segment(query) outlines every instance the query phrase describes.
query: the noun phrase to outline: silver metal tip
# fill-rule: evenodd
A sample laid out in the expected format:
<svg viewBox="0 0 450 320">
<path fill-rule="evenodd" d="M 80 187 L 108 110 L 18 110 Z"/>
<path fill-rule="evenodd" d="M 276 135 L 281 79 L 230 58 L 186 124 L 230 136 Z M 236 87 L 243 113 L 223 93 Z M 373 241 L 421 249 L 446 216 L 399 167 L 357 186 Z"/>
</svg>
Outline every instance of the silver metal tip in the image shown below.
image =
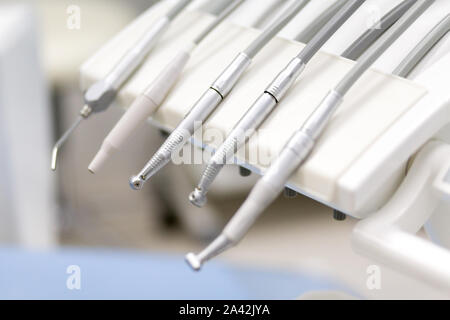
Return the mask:
<svg viewBox="0 0 450 320">
<path fill-rule="evenodd" d="M 57 165 L 57 160 L 58 152 L 59 148 L 56 146 L 55 146 L 52 151 L 51 169 L 52 171 L 56 171 Z"/>
<path fill-rule="evenodd" d="M 56 171 L 57 165 L 58 152 L 61 146 L 67 141 L 69 137 L 75 130 L 80 124 L 85 117 L 80 115 L 78 118 L 72 125 L 63 135 L 56 143 L 52 151 L 51 167 L 52 171 Z"/>
<path fill-rule="evenodd" d="M 196 271 L 199 271 L 204 263 L 209 260 L 217 256 L 233 246 L 235 243 L 223 234 L 221 234 L 208 246 L 202 251 L 198 255 L 191 253 L 187 254 L 185 258 L 186 261 L 191 268 Z"/>
<path fill-rule="evenodd" d="M 185 256 L 185 260 L 188 265 L 195 271 L 199 271 L 201 269 L 202 263 L 194 253 L 189 253 Z"/>
<path fill-rule="evenodd" d="M 129 179 L 130 187 L 134 190 L 140 190 L 142 189 L 145 182 L 145 180 L 141 178 L 143 177 L 138 176 L 134 176 Z"/>
<path fill-rule="evenodd" d="M 189 195 L 189 201 L 194 205 L 200 208 L 204 206 L 205 205 L 207 201 L 207 197 L 206 196 L 202 191 L 202 190 L 198 188 L 194 188 L 196 189 Z"/>
</svg>

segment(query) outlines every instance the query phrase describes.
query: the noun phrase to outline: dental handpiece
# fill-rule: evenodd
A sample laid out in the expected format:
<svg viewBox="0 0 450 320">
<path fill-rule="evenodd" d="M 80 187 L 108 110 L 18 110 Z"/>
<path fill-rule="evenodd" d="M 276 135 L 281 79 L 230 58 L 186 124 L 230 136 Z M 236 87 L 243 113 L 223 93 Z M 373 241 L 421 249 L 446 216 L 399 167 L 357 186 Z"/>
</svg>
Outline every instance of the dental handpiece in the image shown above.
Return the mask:
<svg viewBox="0 0 450 320">
<path fill-rule="evenodd" d="M 178 52 L 175 56 L 152 83 L 134 100 L 130 107 L 104 140 L 99 151 L 91 162 L 88 168 L 91 173 L 99 171 L 109 158 L 118 151 L 125 145 L 132 134 L 138 130 L 157 109 L 165 99 L 169 92 L 180 76 L 188 62 L 194 49 L 227 17 L 245 1 L 243 0 L 234 0 L 205 28 L 201 32 L 194 40 Z"/>
<path fill-rule="evenodd" d="M 278 32 L 310 1 L 308 0 L 299 0 L 293 2 L 281 15 L 277 20 L 264 30 L 262 34 L 253 41 L 247 49 L 237 55 L 237 56 L 212 85 L 207 90 L 195 104 L 190 111 L 170 135 L 160 148 L 140 172 L 135 176 L 130 179 L 130 185 L 132 189 L 138 190 L 142 189 L 143 185 L 147 181 L 170 161 L 172 154 L 185 145 L 194 132 L 196 124 L 206 120 L 232 90 L 251 63 L 253 59 Z"/>
<path fill-rule="evenodd" d="M 51 167 L 54 172 L 56 169 L 58 152 L 60 147 L 64 144 L 74 130 L 78 127 L 82 120 L 86 119 L 93 113 L 105 111 L 112 103 L 116 96 L 118 91 L 132 74 L 142 63 L 161 37 L 165 32 L 170 24 L 179 14 L 183 9 L 187 7 L 192 0 L 179 0 L 171 9 L 167 14 L 157 20 L 122 58 L 112 70 L 104 79 L 93 84 L 84 94 L 84 98 L 85 106 L 81 109 L 79 117 L 70 128 L 56 143 L 53 149 Z"/>
<path fill-rule="evenodd" d="M 285 184 L 291 176 L 309 156 L 316 142 L 334 113 L 342 102 L 345 95 L 349 90 L 370 67 L 435 0 L 420 0 L 374 44 L 370 50 L 365 53 L 351 70 L 326 97 L 299 129 L 288 141 L 286 145 L 262 178 L 258 182 L 252 190 L 242 206 L 227 225 L 219 237 L 214 240 L 207 248 L 197 255 L 190 253 L 186 256 L 187 263 L 195 270 L 199 270 L 205 262 L 239 243 L 264 210 L 277 198 L 284 188 Z"/>
<path fill-rule="evenodd" d="M 246 144 L 250 137 L 258 128 L 272 111 L 281 101 L 295 82 L 311 59 L 319 50 L 335 33 L 359 8 L 364 2 L 364 0 L 351 0 L 346 3 L 316 34 L 305 48 L 293 59 L 288 64 L 278 75 L 235 126 L 224 142 L 217 150 L 207 165 L 198 185 L 189 197 L 190 202 L 198 207 L 202 207 L 207 201 L 206 196 L 211 185 L 222 169 L 233 157 L 236 151 Z"/>
</svg>

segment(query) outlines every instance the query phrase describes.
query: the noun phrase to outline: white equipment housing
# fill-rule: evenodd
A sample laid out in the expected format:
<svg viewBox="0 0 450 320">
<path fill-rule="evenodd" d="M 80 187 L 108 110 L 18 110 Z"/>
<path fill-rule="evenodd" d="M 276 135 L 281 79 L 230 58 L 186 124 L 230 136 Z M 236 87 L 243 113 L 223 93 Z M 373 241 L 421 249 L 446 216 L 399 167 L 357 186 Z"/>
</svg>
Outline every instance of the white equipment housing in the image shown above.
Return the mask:
<svg viewBox="0 0 450 320">
<path fill-rule="evenodd" d="M 428 153 L 430 140 L 444 148 L 450 141 L 450 91 L 448 87 L 450 76 L 450 53 L 442 55 L 430 64 L 412 81 L 389 74 L 404 57 L 431 29 L 430 21 L 439 22 L 450 10 L 450 2 L 437 0 L 350 91 L 308 160 L 289 182 L 288 186 L 298 192 L 354 217 L 361 219 L 378 215 L 373 213 L 384 206 L 404 181 L 409 164 L 414 164 L 414 157 L 418 151 Z M 349 45 L 364 30 L 368 5 L 346 23 L 342 29 L 354 33 L 345 35 L 339 32 L 312 61 L 289 94 L 265 122 L 257 135 L 250 140 L 247 153 L 268 155 L 273 158 L 310 113 L 356 62 L 339 57 L 342 43 Z M 241 26 L 227 21 L 215 30 L 194 53 L 179 81 L 150 122 L 169 131 L 178 124 L 201 94 L 226 66 L 260 31 Z M 236 87 L 204 125 L 226 135 L 262 92 L 269 82 L 304 45 L 278 36 L 264 49 Z M 128 106 L 160 72 L 177 50 L 187 44 L 213 17 L 198 11 L 188 11 L 181 14 L 145 63 L 124 88 L 118 98 L 118 104 L 123 107 Z M 392 227 L 390 235 L 378 237 L 384 248 L 371 241 L 370 237 L 372 230 L 368 219 L 369 228 L 358 227 L 354 241 L 360 251 L 435 284 L 437 275 L 446 278 L 442 282 L 446 288 L 450 288 L 450 273 L 442 270 L 442 264 L 450 270 L 449 253 L 426 241 L 414 250 L 429 251 L 437 254 L 425 268 L 418 264 L 420 253 L 406 250 L 403 256 L 396 256 L 397 252 L 388 252 L 389 241 L 404 234 Z M 152 24 L 167 8 L 164 3 L 149 10 L 105 46 L 81 67 L 82 89 L 105 76 L 146 27 Z M 428 221 L 435 240 L 450 248 L 450 219 L 445 217 L 445 210 L 433 216 L 434 206 L 419 218 L 411 218 L 416 226 L 407 230 L 413 234 Z M 263 173 L 269 164 L 237 155 L 236 162 L 257 173 Z M 425 191 L 433 181 L 441 181 L 439 191 L 450 198 L 449 181 L 432 175 L 423 183 Z M 201 137 L 199 132 L 191 142 L 214 150 L 221 141 L 210 141 L 212 137 Z M 420 184 L 413 184 L 406 189 L 415 194 Z M 449 168 L 450 159 L 443 159 L 443 170 Z M 404 208 L 410 208 L 407 197 L 399 202 L 404 204 Z M 407 220 L 413 209 L 401 213 Z M 435 202 L 437 198 L 425 198 L 424 203 Z M 302 11 L 296 20 L 301 22 Z M 291 23 L 287 30 L 295 30 Z M 425 159 L 418 166 L 428 164 Z M 378 225 L 378 220 L 374 219 L 373 225 Z M 383 233 L 382 228 L 375 231 Z M 411 170 L 413 176 L 417 170 Z"/>
</svg>

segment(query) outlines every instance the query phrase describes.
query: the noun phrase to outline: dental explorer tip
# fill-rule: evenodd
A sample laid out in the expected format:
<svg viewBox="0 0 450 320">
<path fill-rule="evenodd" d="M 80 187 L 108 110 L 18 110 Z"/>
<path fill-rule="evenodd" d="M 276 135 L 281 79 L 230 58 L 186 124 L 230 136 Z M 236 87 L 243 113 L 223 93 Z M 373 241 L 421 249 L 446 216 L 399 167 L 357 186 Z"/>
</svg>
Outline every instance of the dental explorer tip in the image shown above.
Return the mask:
<svg viewBox="0 0 450 320">
<path fill-rule="evenodd" d="M 57 165 L 58 148 L 59 147 L 55 146 L 52 151 L 51 169 L 52 171 L 56 171 Z"/>
<path fill-rule="evenodd" d="M 194 205 L 200 208 L 204 206 L 206 204 L 207 200 L 206 196 L 202 191 L 202 190 L 198 188 L 194 188 L 196 189 L 189 195 L 189 201 Z"/>
<path fill-rule="evenodd" d="M 131 177 L 129 181 L 130 185 L 130 187 L 134 190 L 140 190 L 142 189 L 145 182 L 145 180 L 141 178 L 143 177 L 137 176 L 133 176 L 135 177 Z"/>
<path fill-rule="evenodd" d="M 195 271 L 199 271 L 201 269 L 202 263 L 198 257 L 193 253 L 189 253 L 185 256 L 185 260 L 188 265 Z"/>
<path fill-rule="evenodd" d="M 82 113 L 78 118 L 72 125 L 63 135 L 56 143 L 52 151 L 52 155 L 51 166 L 52 171 L 56 171 L 58 154 L 60 147 L 66 142 L 69 137 L 75 130 L 80 124 L 85 117 Z"/>
</svg>

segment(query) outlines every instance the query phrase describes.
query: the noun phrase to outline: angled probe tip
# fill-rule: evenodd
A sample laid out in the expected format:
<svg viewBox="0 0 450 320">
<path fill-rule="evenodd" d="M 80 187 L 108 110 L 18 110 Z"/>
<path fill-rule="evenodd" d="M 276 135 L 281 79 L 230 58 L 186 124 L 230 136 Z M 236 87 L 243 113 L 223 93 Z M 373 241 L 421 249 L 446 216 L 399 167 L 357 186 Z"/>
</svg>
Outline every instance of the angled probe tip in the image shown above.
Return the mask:
<svg viewBox="0 0 450 320">
<path fill-rule="evenodd" d="M 81 114 L 76 121 L 73 124 L 63 135 L 56 143 L 52 151 L 52 155 L 51 166 L 52 171 L 56 171 L 57 165 L 57 161 L 59 149 L 67 140 L 69 137 L 73 132 L 80 124 L 85 117 Z"/>
<path fill-rule="evenodd" d="M 59 150 L 58 146 L 55 146 L 52 151 L 51 168 L 52 171 L 56 171 L 57 166 L 57 162 L 58 150 Z"/>
</svg>

